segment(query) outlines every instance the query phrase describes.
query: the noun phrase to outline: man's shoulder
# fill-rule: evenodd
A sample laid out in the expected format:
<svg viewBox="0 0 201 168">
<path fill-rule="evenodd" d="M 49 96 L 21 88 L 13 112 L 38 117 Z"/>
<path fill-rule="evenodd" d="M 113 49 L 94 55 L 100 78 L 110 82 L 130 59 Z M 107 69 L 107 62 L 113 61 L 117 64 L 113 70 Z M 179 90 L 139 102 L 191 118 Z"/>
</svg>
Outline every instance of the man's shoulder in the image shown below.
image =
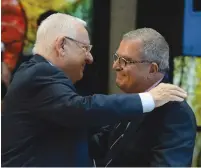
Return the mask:
<svg viewBox="0 0 201 168">
<path fill-rule="evenodd" d="M 163 109 L 167 109 L 167 111 L 179 111 L 183 113 L 190 114 L 194 114 L 192 109 L 189 104 L 188 104 L 186 100 L 185 100 L 181 102 L 172 101 L 174 102 L 169 102 L 160 108 Z"/>
<path fill-rule="evenodd" d="M 195 117 L 194 113 L 192 109 L 186 101 L 185 100 L 181 102 L 170 102 L 161 107 L 157 109 L 156 110 L 157 113 L 160 113 L 160 115 L 163 115 L 165 120 L 171 120 L 172 122 L 176 121 L 177 123 L 181 122 L 192 121 L 194 124 L 195 122 Z"/>
<path fill-rule="evenodd" d="M 17 74 L 26 73 L 28 75 L 47 75 L 45 76 L 49 75 L 60 74 L 60 76 L 62 71 L 61 71 L 57 68 L 53 66 L 47 62 L 36 62 L 32 59 L 26 62 L 21 65 L 20 66 L 17 72 L 15 73 Z"/>
<path fill-rule="evenodd" d="M 58 67 L 53 66 L 47 62 L 37 62 L 31 59 L 31 60 L 28 61 L 24 63 L 20 66 L 18 70 L 15 74 L 13 80 L 11 84 L 11 86 L 14 86 L 14 88 L 26 90 L 28 89 L 28 90 L 32 89 L 36 87 L 45 86 L 52 84 L 64 84 L 69 86 L 73 88 L 72 83 L 65 75 L 64 72 L 63 72 L 57 68 Z"/>
<path fill-rule="evenodd" d="M 15 80 L 24 79 L 23 82 L 27 83 L 28 82 L 38 82 L 43 79 L 45 80 L 49 79 L 54 80 L 65 80 L 67 79 L 63 71 L 62 71 L 58 68 L 57 67 L 52 65 L 48 62 L 46 61 L 42 61 L 38 62 L 33 58 L 28 61 L 27 61 L 20 65 L 19 69 L 17 71 L 14 76 L 14 78 Z"/>
</svg>

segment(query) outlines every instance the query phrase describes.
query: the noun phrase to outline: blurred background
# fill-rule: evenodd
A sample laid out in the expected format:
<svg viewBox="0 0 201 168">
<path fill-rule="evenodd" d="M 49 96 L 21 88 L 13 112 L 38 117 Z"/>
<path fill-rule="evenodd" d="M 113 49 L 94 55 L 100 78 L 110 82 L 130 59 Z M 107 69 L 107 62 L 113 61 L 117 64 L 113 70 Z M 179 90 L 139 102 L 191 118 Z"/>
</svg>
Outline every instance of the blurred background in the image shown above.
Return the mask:
<svg viewBox="0 0 201 168">
<path fill-rule="evenodd" d="M 76 84 L 76 88 L 81 95 L 90 95 L 96 93 L 102 93 L 106 94 L 113 93 L 118 93 L 122 92 L 115 86 L 115 76 L 112 67 L 112 55 L 116 50 L 123 34 L 136 28 L 149 27 L 154 29 L 161 33 L 166 39 L 170 46 L 170 70 L 169 75 L 171 82 L 180 86 L 188 92 L 188 102 L 195 112 L 197 123 L 197 137 L 192 166 L 201 166 L 201 32 L 201 0 L 178 0 L 176 1 L 168 0 L 94 0 L 1 0 L 2 17 L 1 20 L 1 59 L 6 65 L 8 70 L 11 74 L 11 78 L 20 64 L 30 58 L 32 54 L 32 50 L 38 25 L 38 20 L 43 14 L 52 10 L 76 16 L 84 20 L 88 23 L 88 29 L 93 46 L 92 53 L 94 59 L 94 63 L 86 68 L 84 78 Z M 2 93 L 7 90 L 2 85 Z"/>
</svg>

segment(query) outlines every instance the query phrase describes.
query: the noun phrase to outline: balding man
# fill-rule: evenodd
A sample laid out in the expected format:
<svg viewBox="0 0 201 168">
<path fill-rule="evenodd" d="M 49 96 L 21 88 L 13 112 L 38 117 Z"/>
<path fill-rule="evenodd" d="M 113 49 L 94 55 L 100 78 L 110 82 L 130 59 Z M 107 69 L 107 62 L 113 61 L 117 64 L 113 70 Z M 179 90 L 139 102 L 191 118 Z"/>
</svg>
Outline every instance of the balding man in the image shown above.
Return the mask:
<svg viewBox="0 0 201 168">
<path fill-rule="evenodd" d="M 42 22 L 37 32 L 36 42 L 33 50 L 35 55 L 31 60 L 21 65 L 14 77 L 5 98 L 2 120 L 2 166 L 7 166 L 18 167 L 22 166 L 41 167 L 64 167 L 73 166 L 77 167 L 86 166 L 92 166 L 92 162 L 88 156 L 87 129 L 91 126 L 101 126 L 115 123 L 121 119 L 128 120 L 133 119 L 137 115 L 152 111 L 156 107 L 160 106 L 170 101 L 182 101 L 186 96 L 186 92 L 176 86 L 165 84 L 160 85 L 149 92 L 139 94 L 121 95 L 95 95 L 87 97 L 82 97 L 77 94 L 73 84 L 82 78 L 85 65 L 94 62 L 91 53 L 90 55 L 91 46 L 84 22 L 74 17 L 67 15 L 58 13 L 50 16 Z"/>
<path fill-rule="evenodd" d="M 98 145 L 102 146 L 101 150 L 96 149 L 93 147 L 96 153 L 108 150 L 103 148 L 105 146 L 109 147 L 104 163 L 99 164 L 100 161 L 97 160 L 97 166 L 116 167 L 187 167 L 191 166 L 196 134 L 196 122 L 194 114 L 188 103 L 184 101 L 182 102 L 170 102 L 161 107 L 156 109 L 151 113 L 147 113 L 138 117 L 130 122 L 126 121 L 118 122 L 114 128 L 110 136 L 107 144 Z M 121 90 L 126 93 L 138 93 L 147 91 L 156 86 L 161 82 L 168 83 L 168 79 L 167 75 L 169 67 L 169 47 L 164 37 L 156 31 L 150 28 L 142 28 L 128 32 L 124 35 L 117 51 L 114 55 L 114 60 L 113 67 L 116 72 L 116 83 Z M 102 140 L 107 138 L 108 133 L 101 137 L 103 133 L 95 135 L 96 139 L 99 137 L 99 142 L 107 142 Z"/>
</svg>

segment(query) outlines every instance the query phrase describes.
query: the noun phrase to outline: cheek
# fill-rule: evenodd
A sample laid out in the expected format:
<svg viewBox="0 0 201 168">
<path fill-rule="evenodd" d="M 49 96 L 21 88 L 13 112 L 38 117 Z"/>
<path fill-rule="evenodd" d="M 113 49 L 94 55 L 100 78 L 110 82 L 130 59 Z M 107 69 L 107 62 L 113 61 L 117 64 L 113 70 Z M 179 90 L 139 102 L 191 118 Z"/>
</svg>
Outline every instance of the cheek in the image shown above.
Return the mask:
<svg viewBox="0 0 201 168">
<path fill-rule="evenodd" d="M 65 63 L 69 65 L 70 67 L 74 67 L 76 69 L 80 66 L 81 62 L 80 57 L 79 55 L 74 56 L 76 55 L 66 55 L 65 58 Z"/>
<path fill-rule="evenodd" d="M 85 59 L 83 55 L 77 55 L 77 56 L 72 58 L 71 63 L 73 69 L 72 69 L 75 75 L 78 76 L 76 75 L 80 76 L 83 76 L 83 74 L 85 66 Z"/>
<path fill-rule="evenodd" d="M 128 87 L 134 83 L 136 78 L 136 74 L 135 71 L 123 70 L 124 71 L 117 72 L 116 79 L 116 83 L 120 86 Z"/>
<path fill-rule="evenodd" d="M 133 70 L 131 72 L 130 70 L 127 74 L 127 86 L 130 87 L 135 85 L 138 75 L 136 74 L 138 74 L 137 71 Z"/>
</svg>

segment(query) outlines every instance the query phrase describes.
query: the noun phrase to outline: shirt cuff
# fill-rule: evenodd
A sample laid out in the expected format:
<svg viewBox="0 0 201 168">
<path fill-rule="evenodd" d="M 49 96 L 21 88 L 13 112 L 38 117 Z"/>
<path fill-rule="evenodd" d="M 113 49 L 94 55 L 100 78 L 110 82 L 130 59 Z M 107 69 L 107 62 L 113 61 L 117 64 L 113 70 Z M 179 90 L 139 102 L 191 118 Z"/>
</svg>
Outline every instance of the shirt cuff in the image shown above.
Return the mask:
<svg viewBox="0 0 201 168">
<path fill-rule="evenodd" d="M 155 108 L 155 103 L 151 94 L 147 92 L 145 93 L 139 93 L 140 98 L 142 103 L 143 111 L 143 113 L 150 112 Z"/>
</svg>

